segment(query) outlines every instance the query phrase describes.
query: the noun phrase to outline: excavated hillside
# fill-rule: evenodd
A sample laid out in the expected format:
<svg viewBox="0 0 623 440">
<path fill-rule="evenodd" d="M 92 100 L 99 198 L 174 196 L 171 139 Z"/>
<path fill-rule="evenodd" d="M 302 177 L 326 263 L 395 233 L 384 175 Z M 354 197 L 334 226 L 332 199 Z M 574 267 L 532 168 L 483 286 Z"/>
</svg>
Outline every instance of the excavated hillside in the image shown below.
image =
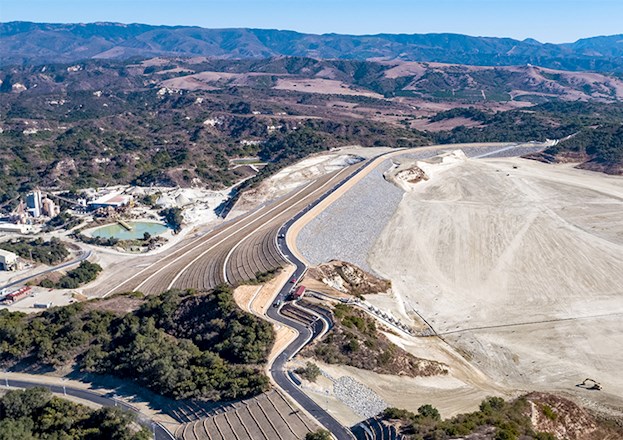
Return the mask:
<svg viewBox="0 0 623 440">
<path fill-rule="evenodd" d="M 396 408 L 389 408 L 369 422 L 395 426 L 404 439 L 433 439 L 460 438 L 466 440 L 530 439 L 539 440 L 613 440 L 623 438 L 623 429 L 616 421 L 601 419 L 569 400 L 558 395 L 543 393 L 531 393 L 509 401 L 496 397 L 489 397 L 483 400 L 478 411 L 458 415 L 451 418 L 442 420 L 437 409 L 430 405 L 422 405 L 416 413 Z"/>
<path fill-rule="evenodd" d="M 360 297 L 364 295 L 383 293 L 387 292 L 391 287 L 391 281 L 372 275 L 353 264 L 342 261 L 335 260 L 309 269 L 303 282 L 308 287 L 330 294 L 345 294 Z"/>
<path fill-rule="evenodd" d="M 375 320 L 364 312 L 354 307 L 343 304 L 338 304 L 333 308 L 334 327 L 320 340 L 314 342 L 301 352 L 303 357 L 313 357 L 330 364 L 341 364 L 372 371 L 376 373 L 410 377 L 444 375 L 448 373 L 448 368 L 445 364 L 435 361 L 416 357 L 392 343 L 378 328 Z"/>
</svg>

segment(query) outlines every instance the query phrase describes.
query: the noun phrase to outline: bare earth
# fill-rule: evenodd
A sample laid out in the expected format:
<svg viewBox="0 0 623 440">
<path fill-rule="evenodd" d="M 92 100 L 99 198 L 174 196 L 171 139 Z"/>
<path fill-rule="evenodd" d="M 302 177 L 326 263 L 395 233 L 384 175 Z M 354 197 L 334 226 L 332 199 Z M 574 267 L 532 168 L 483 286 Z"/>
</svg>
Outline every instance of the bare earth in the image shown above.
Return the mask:
<svg viewBox="0 0 623 440">
<path fill-rule="evenodd" d="M 287 78 L 280 78 L 274 88 L 280 90 L 287 90 L 310 93 L 349 95 L 355 95 L 364 96 L 382 99 L 382 95 L 363 89 L 355 89 L 340 81 L 320 78 L 309 79 Z"/>
<path fill-rule="evenodd" d="M 391 280 L 398 309 L 419 312 L 445 339 L 500 385 L 521 389 L 564 390 L 586 402 L 608 403 L 622 409 L 623 381 L 619 373 L 623 370 L 623 320 L 623 178 L 573 169 L 571 165 L 555 166 L 519 159 L 464 160 L 431 174 L 430 181 L 419 183 L 405 195 L 398 209 L 372 249 L 369 259 L 372 269 Z M 590 392 L 574 386 L 588 376 L 602 383 L 603 392 Z"/>
<path fill-rule="evenodd" d="M 268 320 L 266 312 L 280 288 L 291 277 L 296 267 L 292 265 L 288 265 L 274 278 L 266 283 L 258 286 L 253 286 L 243 285 L 236 288 L 233 294 L 237 305 L 244 310 Z M 268 358 L 272 361 L 280 354 L 283 349 L 295 339 L 297 335 L 296 331 L 279 323 L 271 321 L 275 332 L 275 343 L 272 348 Z M 271 367 L 268 364 L 267 368 Z"/>
</svg>

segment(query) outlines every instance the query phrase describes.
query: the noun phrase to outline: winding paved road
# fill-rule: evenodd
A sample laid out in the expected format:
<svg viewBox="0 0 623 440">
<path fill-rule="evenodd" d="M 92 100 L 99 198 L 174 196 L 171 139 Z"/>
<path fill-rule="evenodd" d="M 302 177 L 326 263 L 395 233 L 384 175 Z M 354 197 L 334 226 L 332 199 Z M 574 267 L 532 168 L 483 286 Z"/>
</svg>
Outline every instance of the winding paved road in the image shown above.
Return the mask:
<svg viewBox="0 0 623 440">
<path fill-rule="evenodd" d="M 134 267 L 140 268 L 121 280 L 110 278 L 101 283 L 96 293 L 100 296 L 106 296 L 117 292 L 138 291 L 149 294 L 156 294 L 171 288 L 194 288 L 200 290 L 209 290 L 221 283 L 235 284 L 254 278 L 257 273 L 277 268 L 289 261 L 296 266 L 293 276 L 299 281 L 308 268 L 288 246 L 285 238 L 290 227 L 313 208 L 358 174 L 373 164 L 380 164 L 379 157 L 401 153 L 395 150 L 323 176 L 279 199 L 225 224 L 213 231 L 185 240 L 173 248 L 165 255 L 143 258 Z M 286 370 L 286 363 L 325 328 L 321 320 L 316 320 L 310 326 L 279 314 L 279 307 L 270 307 L 266 313 L 270 318 L 296 330 L 298 337 L 278 355 L 271 366 L 270 373 L 277 385 L 340 440 L 353 440 L 353 434 L 303 392 L 295 383 Z M 135 411 L 131 406 L 90 391 L 46 385 L 55 392 L 62 392 L 111 407 L 117 403 Z M 294 285 L 287 281 L 274 300 L 284 302 Z M 156 424 L 155 431 L 157 440 L 173 438 L 162 426 Z M 10 381 L 11 386 L 22 387 L 39 386 L 29 382 Z M 447 149 L 453 146 L 443 146 L 438 148 Z M 107 272 L 114 274 L 114 269 Z"/>
<path fill-rule="evenodd" d="M 40 387 L 48 389 L 53 393 L 75 397 L 84 400 L 106 407 L 119 407 L 126 411 L 130 412 L 137 415 L 137 420 L 144 426 L 151 430 L 156 440 L 174 440 L 174 437 L 159 423 L 148 420 L 141 416 L 137 409 L 114 396 L 103 395 L 93 391 L 66 386 L 46 384 L 35 382 L 20 380 L 14 380 L 6 378 L 0 382 L 3 386 L 22 389 Z"/>
<path fill-rule="evenodd" d="M 287 371 L 286 364 L 293 357 L 306 345 L 322 332 L 323 326 L 320 319 L 309 326 L 282 315 L 278 305 L 287 299 L 294 285 L 288 280 L 275 298 L 272 306 L 267 311 L 267 315 L 272 319 L 296 330 L 298 334 L 295 340 L 282 351 L 274 360 L 270 370 L 270 374 L 279 387 L 283 390 L 323 426 L 327 429 L 339 440 L 351 440 L 355 438 L 351 431 L 340 423 L 324 409 L 303 392 Z M 296 266 L 293 276 L 296 280 L 301 280 L 306 271 L 307 267 L 287 245 L 286 236 L 290 227 L 314 207 L 356 175 L 374 162 L 378 157 L 369 160 L 331 188 L 285 223 L 279 230 L 276 241 L 279 251 L 283 254 L 284 258 Z"/>
<path fill-rule="evenodd" d="M 275 382 L 292 398 L 315 418 L 339 440 L 351 440 L 355 438 L 352 432 L 340 423 L 302 391 L 286 369 L 286 363 L 323 330 L 318 328 L 317 321 L 310 325 L 295 321 L 281 314 L 279 305 L 285 301 L 296 284 L 286 281 L 266 313 L 271 319 L 293 328 L 298 332 L 297 338 L 278 355 L 271 366 L 270 372 Z M 366 161 L 362 165 L 332 187 L 286 222 L 278 231 L 276 240 L 278 249 L 285 259 L 296 266 L 293 276 L 296 280 L 301 280 L 307 269 L 306 264 L 298 258 L 293 250 L 289 248 L 286 238 L 289 229 L 309 211 L 352 178 L 372 165 L 381 163 L 380 159 L 401 153 L 397 151 L 393 151 L 375 157 Z M 511 144 L 480 156 L 484 157 L 518 147 L 520 144 Z"/>
</svg>

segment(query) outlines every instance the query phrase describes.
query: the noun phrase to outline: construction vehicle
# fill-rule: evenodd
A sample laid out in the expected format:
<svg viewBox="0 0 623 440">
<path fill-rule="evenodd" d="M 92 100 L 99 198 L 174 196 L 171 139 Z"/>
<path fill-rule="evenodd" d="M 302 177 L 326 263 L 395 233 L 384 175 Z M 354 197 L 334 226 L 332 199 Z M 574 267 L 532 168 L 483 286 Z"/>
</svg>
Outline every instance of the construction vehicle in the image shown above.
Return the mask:
<svg viewBox="0 0 623 440">
<path fill-rule="evenodd" d="M 300 299 L 304 296 L 306 289 L 306 287 L 302 285 L 301 285 L 297 287 L 297 289 L 291 294 L 291 298 L 294 300 L 298 300 Z"/>
<path fill-rule="evenodd" d="M 588 378 L 586 378 L 582 383 L 578 385 L 578 386 L 591 390 L 601 390 L 602 386 L 596 381 L 592 379 Z"/>
</svg>

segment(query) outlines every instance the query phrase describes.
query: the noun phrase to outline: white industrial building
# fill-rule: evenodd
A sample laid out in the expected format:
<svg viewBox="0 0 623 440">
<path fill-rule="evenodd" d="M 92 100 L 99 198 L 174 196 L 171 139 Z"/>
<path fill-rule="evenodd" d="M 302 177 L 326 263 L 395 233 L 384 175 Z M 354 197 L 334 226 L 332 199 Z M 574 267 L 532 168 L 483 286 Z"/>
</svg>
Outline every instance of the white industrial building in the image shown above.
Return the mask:
<svg viewBox="0 0 623 440">
<path fill-rule="evenodd" d="M 42 195 L 40 190 L 37 189 L 27 195 L 26 200 L 27 207 L 32 216 L 36 218 L 40 217 L 42 213 Z"/>
<path fill-rule="evenodd" d="M 9 271 L 18 269 L 17 260 L 17 255 L 11 252 L 1 249 L 0 250 L 0 270 Z"/>
<path fill-rule="evenodd" d="M 30 233 L 33 229 L 32 225 L 28 224 L 17 224 L 4 222 L 0 222 L 0 232 L 4 232 L 22 234 Z"/>
<path fill-rule="evenodd" d="M 124 195 L 116 193 L 107 194 L 95 200 L 88 202 L 88 206 L 92 209 L 107 208 L 109 207 L 114 208 L 118 208 L 122 206 L 128 205 L 132 199 L 131 196 Z"/>
</svg>

